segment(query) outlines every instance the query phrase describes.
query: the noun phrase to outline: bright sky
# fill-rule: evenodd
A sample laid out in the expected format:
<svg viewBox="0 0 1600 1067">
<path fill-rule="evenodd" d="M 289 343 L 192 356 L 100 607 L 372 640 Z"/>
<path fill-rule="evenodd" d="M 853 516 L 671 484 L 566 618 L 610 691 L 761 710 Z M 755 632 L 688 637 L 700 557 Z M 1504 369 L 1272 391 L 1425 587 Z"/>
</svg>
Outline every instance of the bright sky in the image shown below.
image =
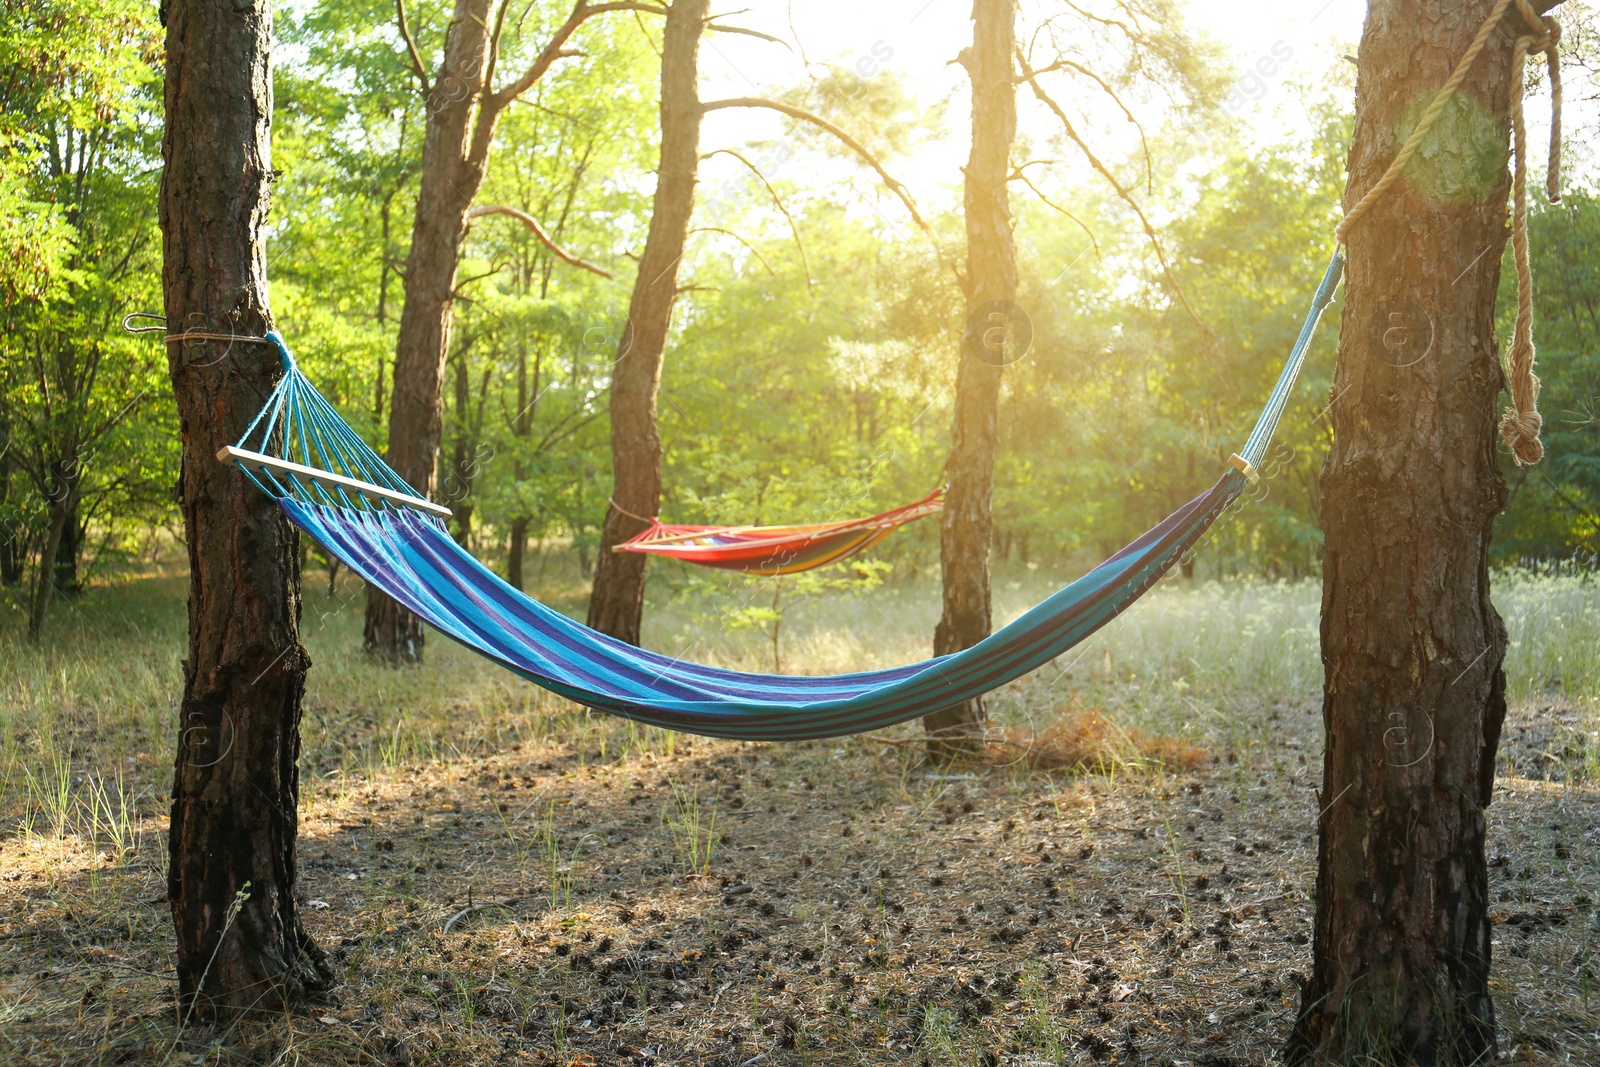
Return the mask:
<svg viewBox="0 0 1600 1067">
<path fill-rule="evenodd" d="M 806 60 L 851 67 L 871 74 L 879 69 L 899 71 L 927 106 L 947 102 L 942 138 L 890 167 L 929 209 L 954 206 L 968 144 L 967 113 L 969 87 L 961 69 L 950 62 L 970 40 L 971 0 L 717 0 L 712 12 L 729 12 L 726 22 L 799 42 Z M 1366 0 L 1179 0 L 1193 30 L 1209 35 L 1224 48 L 1238 93 L 1228 105 L 1257 143 L 1302 143 L 1310 130 L 1290 85 L 1323 85 L 1334 73 L 1342 83 L 1349 77 L 1343 57 L 1355 53 L 1366 13 Z M 805 69 L 799 52 L 748 37 L 713 33 L 707 37 L 701 60 L 703 98 L 771 93 L 801 82 Z M 1564 156 L 1566 188 L 1595 183 L 1600 153 L 1600 96 L 1583 83 L 1583 71 L 1568 74 Z M 709 115 L 702 137 L 706 149 L 783 136 L 783 121 L 770 113 L 729 109 Z M 1548 99 L 1541 91 L 1526 101 L 1534 172 L 1541 173 L 1548 132 Z M 1138 147 L 1132 129 L 1109 120 L 1093 141 L 1108 162 L 1133 156 Z M 1021 133 L 1040 144 L 1059 129 L 1024 92 L 1018 92 Z M 748 179 L 727 156 L 708 160 L 701 177 L 709 184 Z M 1060 0 L 1023 0 L 1019 28 L 1033 25 Z M 842 168 L 829 177 L 856 182 L 864 200 L 882 199 L 866 177 Z M 905 223 L 898 208 L 874 208 L 898 227 Z M 1076 101 L 1057 97 L 1070 111 Z M 1072 179 L 1058 173 L 1054 183 Z"/>
<path fill-rule="evenodd" d="M 879 41 L 893 50 L 887 65 L 903 71 L 920 85 L 957 84 L 956 72 L 946 65 L 970 39 L 970 0 L 744 0 L 726 5 L 727 10 L 748 9 L 726 21 L 788 38 L 797 36 L 810 60 L 836 60 L 853 54 L 870 57 Z M 1241 71 L 1280 40 L 1300 55 L 1327 55 L 1329 43 L 1355 44 L 1365 10 L 1364 0 L 1313 0 L 1309 3 L 1285 3 L 1280 0 L 1190 0 L 1185 6 L 1194 27 L 1206 31 L 1226 45 Z M 707 90 L 761 87 L 793 80 L 800 72 L 799 58 L 777 46 L 713 34 L 702 64 Z"/>
<path fill-rule="evenodd" d="M 968 145 L 967 112 L 968 86 L 962 69 L 950 63 L 971 37 L 971 0 L 722 0 L 712 11 L 737 11 L 724 21 L 798 42 L 806 60 L 852 67 L 871 75 L 880 69 L 899 71 L 928 106 L 948 100 L 944 137 L 891 168 L 930 206 L 955 194 Z M 1271 76 L 1244 82 L 1232 108 L 1262 142 L 1298 139 L 1306 132 L 1284 88 L 1287 81 L 1313 82 L 1345 52 L 1353 52 L 1365 11 L 1365 0 L 1316 0 L 1303 4 L 1256 0 L 1187 0 L 1191 28 L 1209 34 L 1224 46 L 1234 76 L 1249 80 L 1258 61 L 1272 70 Z M 701 59 L 703 98 L 771 93 L 802 81 L 805 70 L 800 52 L 744 36 L 708 34 Z M 722 110 L 709 116 L 702 140 L 707 149 L 782 135 L 782 121 L 767 113 Z M 1134 151 L 1131 128 L 1121 127 L 1130 141 L 1118 144 L 1118 124 L 1095 141 L 1110 159 Z M 711 185 L 737 176 L 737 165 L 724 157 L 708 161 L 703 178 Z M 1020 26 L 1030 25 L 1044 4 L 1025 1 Z M 1028 97 L 1021 93 L 1023 130 L 1029 129 Z M 1039 128 L 1041 140 L 1056 127 Z"/>
</svg>

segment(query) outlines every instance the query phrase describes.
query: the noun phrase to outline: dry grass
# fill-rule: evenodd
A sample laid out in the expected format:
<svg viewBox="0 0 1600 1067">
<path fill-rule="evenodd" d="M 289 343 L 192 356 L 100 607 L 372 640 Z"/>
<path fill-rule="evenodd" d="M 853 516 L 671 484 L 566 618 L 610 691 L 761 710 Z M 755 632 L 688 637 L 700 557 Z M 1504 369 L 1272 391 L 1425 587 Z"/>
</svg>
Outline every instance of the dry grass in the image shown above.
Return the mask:
<svg viewBox="0 0 1600 1067">
<path fill-rule="evenodd" d="M 689 739 L 581 714 L 437 641 L 424 671 L 370 668 L 355 655 L 357 591 L 308 596 L 307 637 L 314 660 L 302 793 L 301 902 L 313 933 L 338 961 L 345 984 L 327 1003 L 220 1030 L 178 1030 L 173 1021 L 169 920 L 164 899 L 164 803 L 181 591 L 170 580 L 86 596 L 39 654 L 0 653 L 0 1064 L 629 1064 L 676 1065 L 1184 1063 L 1209 1067 L 1270 1062 L 1284 1035 L 1307 964 L 1320 741 L 1315 705 L 1314 600 L 1303 587 L 1160 590 L 1072 661 L 1000 691 L 991 705 L 1011 743 L 988 764 L 928 771 L 911 750 L 857 739 L 794 745 L 746 745 Z M 1521 609 L 1505 609 L 1524 658 L 1542 613 L 1562 610 L 1561 660 L 1539 653 L 1540 685 L 1519 676 L 1490 826 L 1497 996 L 1504 1045 L 1517 1063 L 1600 1063 L 1595 974 L 1600 933 L 1600 793 L 1594 772 L 1595 693 L 1582 688 L 1585 595 L 1530 585 Z M 918 619 L 927 592 L 909 586 L 838 610 L 849 639 L 829 637 L 825 614 L 795 624 L 795 649 L 870 641 L 876 611 Z M 1198 619 L 1232 611 L 1228 659 L 1194 639 Z M 681 604 L 655 618 L 656 639 L 694 633 L 697 607 Z M 897 656 L 904 640 L 890 630 L 863 659 Z M 725 663 L 763 653 L 719 634 Z"/>
<path fill-rule="evenodd" d="M 1210 759 L 1206 750 L 1180 737 L 1154 735 L 1142 729 L 1117 725 L 1101 709 L 1088 707 L 1075 695 L 1041 732 L 1013 728 L 1005 730 L 1002 737 L 986 742 L 985 763 L 1003 767 L 1018 764 L 1037 771 L 1073 771 L 1110 774 L 1120 767 L 1140 771 L 1191 772 L 1201 767 Z"/>
</svg>

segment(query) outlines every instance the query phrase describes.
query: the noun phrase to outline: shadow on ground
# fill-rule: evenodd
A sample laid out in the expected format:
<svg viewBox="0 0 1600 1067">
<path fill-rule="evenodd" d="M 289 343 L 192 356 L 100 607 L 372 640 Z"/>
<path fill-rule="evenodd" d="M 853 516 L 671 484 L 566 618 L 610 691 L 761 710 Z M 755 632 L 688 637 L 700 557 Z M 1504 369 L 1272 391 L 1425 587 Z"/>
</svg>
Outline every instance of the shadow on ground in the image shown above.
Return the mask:
<svg viewBox="0 0 1600 1067">
<path fill-rule="evenodd" d="M 310 929 L 339 963 L 345 984 L 327 1003 L 222 1030 L 175 1028 L 159 833 L 121 855 L 74 838 L 13 837 L 0 842 L 0 1055 L 7 1063 L 592 1064 L 676 1065 L 1182 1063 L 1211 1066 L 1271 1063 L 1287 1029 L 1307 965 L 1318 778 L 1314 713 L 1282 708 L 1270 741 L 1188 773 L 1041 774 L 1017 766 L 924 770 L 903 749 L 861 740 L 781 746 L 699 742 L 620 760 L 556 745 L 421 765 L 374 779 L 320 783 L 302 807 L 302 903 Z M 1524 1062 L 1600 1062 L 1591 994 L 1600 929 L 1600 791 L 1591 783 L 1505 777 L 1491 813 L 1491 888 L 1496 910 L 1496 988 L 1505 1046 Z"/>
</svg>

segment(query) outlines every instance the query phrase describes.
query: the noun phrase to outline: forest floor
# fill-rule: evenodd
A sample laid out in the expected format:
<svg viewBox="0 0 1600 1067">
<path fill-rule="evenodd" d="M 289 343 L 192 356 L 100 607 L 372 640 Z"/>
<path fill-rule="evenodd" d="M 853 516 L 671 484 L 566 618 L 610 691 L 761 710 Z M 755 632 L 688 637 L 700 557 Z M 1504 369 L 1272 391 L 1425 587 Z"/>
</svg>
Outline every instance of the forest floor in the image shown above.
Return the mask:
<svg viewBox="0 0 1600 1067">
<path fill-rule="evenodd" d="M 1200 1067 L 1270 1063 L 1284 1040 L 1309 963 L 1321 732 L 1308 674 L 1221 692 L 1198 659 L 1175 687 L 1151 677 L 1157 617 L 1138 623 L 1144 644 L 1096 647 L 1064 692 L 1034 679 L 994 698 L 1011 738 L 1044 738 L 1044 745 L 994 745 L 979 762 L 926 768 L 908 727 L 882 738 L 765 746 L 690 739 L 596 719 L 527 693 L 438 642 L 429 667 L 392 682 L 368 677 L 363 701 L 325 687 L 310 694 L 301 820 L 301 905 L 309 931 L 334 959 L 343 983 L 323 1004 L 220 1030 L 175 1025 L 161 797 L 171 740 L 165 719 L 181 589 L 151 580 L 82 615 L 113 647 L 100 670 L 76 674 L 59 663 L 2 679 L 10 708 L 0 812 L 0 1063 L 714 1065 L 1143 1063 Z M 1514 1063 L 1600 1064 L 1600 782 L 1595 773 L 1593 700 L 1519 699 L 1507 727 L 1489 829 L 1496 1004 L 1506 1056 Z M 1301 632 L 1314 595 L 1281 589 L 1273 647 Z M 308 642 L 339 688 L 349 626 L 324 639 L 308 624 Z M 405 719 L 408 706 L 431 709 L 449 742 Z M 58 655 L 84 658 L 68 627 Z"/>
</svg>

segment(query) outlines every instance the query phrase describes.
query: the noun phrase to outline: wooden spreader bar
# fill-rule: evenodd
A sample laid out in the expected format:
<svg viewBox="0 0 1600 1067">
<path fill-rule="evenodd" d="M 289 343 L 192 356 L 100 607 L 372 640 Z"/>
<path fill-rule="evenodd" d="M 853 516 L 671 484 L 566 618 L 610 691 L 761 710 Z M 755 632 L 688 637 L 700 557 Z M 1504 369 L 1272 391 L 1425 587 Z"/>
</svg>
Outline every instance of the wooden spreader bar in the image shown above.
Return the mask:
<svg viewBox="0 0 1600 1067">
<path fill-rule="evenodd" d="M 290 475 L 328 487 L 353 491 L 369 498 L 412 508 L 445 519 L 452 518 L 452 510 L 420 497 L 388 489 L 377 485 L 263 454 L 226 445 L 216 455 L 220 462 L 233 463 L 241 467 L 267 471 L 279 475 Z"/>
</svg>

